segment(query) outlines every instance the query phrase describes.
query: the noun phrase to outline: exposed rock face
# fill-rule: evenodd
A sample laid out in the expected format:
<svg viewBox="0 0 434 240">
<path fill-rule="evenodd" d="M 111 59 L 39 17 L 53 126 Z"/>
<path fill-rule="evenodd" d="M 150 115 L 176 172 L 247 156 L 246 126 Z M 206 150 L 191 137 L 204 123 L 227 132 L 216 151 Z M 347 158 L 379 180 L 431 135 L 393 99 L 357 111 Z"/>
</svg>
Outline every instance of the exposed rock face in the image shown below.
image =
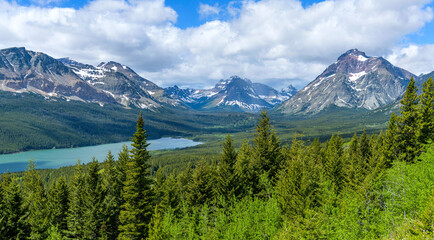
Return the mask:
<svg viewBox="0 0 434 240">
<path fill-rule="evenodd" d="M 22 92 L 27 92 L 31 91 L 46 96 L 65 97 L 76 100 L 88 101 L 104 103 L 115 103 L 115 99 L 101 91 L 94 88 L 85 82 L 70 69 L 55 59 L 43 53 L 28 51 L 24 48 L 9 48 L 0 50 L 0 89 L 5 91 Z"/>
<path fill-rule="evenodd" d="M 33 92 L 48 97 L 64 97 L 68 99 L 90 102 L 121 104 L 125 106 L 133 106 L 144 109 L 155 109 L 164 106 L 186 107 L 179 100 L 173 99 L 160 87 L 148 80 L 141 77 L 130 68 L 115 62 L 102 63 L 96 67 L 90 65 L 77 62 L 68 58 L 55 59 L 43 53 L 37 52 L 29 51 L 24 48 L 11 48 L 0 50 L 0 90 L 15 92 Z"/>
<path fill-rule="evenodd" d="M 291 86 L 279 92 L 273 88 L 260 83 L 252 83 L 250 80 L 241 78 L 237 76 L 233 76 L 228 79 L 221 80 L 211 89 L 181 89 L 177 86 L 171 87 L 165 89 L 173 98 L 177 98 L 193 108 L 200 110 L 222 109 L 255 112 L 263 109 L 264 108 L 268 109 L 281 102 L 290 98 L 297 90 Z"/>
<path fill-rule="evenodd" d="M 152 82 L 141 77 L 130 68 L 124 65 L 112 61 L 105 63 L 104 62 L 95 67 L 91 65 L 76 62 L 67 58 L 58 59 L 73 70 L 72 71 L 89 84 L 98 89 L 102 90 L 114 98 L 121 104 L 127 106 L 131 106 L 132 105 L 144 109 L 149 109 L 158 108 L 165 104 L 168 104 L 174 106 L 179 106 L 181 105 L 179 101 L 171 98 L 163 89 Z"/>
<path fill-rule="evenodd" d="M 363 52 L 353 49 L 340 56 L 336 62 L 331 65 L 320 75 L 312 82 L 278 107 L 278 110 L 285 113 L 317 113 L 331 105 L 335 105 L 340 107 L 374 109 L 394 101 L 403 95 L 410 78 L 414 75 L 403 69 L 394 66 L 382 57 L 369 57 Z"/>
</svg>

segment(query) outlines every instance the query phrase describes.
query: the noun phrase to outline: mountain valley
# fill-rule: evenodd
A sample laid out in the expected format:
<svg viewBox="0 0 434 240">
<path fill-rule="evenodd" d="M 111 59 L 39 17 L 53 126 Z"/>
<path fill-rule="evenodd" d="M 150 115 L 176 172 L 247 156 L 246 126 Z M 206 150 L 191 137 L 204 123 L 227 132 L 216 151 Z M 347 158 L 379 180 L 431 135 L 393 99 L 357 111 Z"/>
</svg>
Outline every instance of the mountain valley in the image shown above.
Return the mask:
<svg viewBox="0 0 434 240">
<path fill-rule="evenodd" d="M 374 132 L 384 128 L 391 111 L 397 112 L 400 99 L 411 77 L 415 78 L 420 91 L 422 83 L 434 73 L 417 76 L 403 69 L 394 66 L 382 57 L 370 57 L 356 49 L 349 50 L 340 57 L 312 82 L 298 92 L 292 85 L 279 91 L 269 86 L 236 76 L 220 80 L 213 88 L 207 89 L 180 88 L 176 86 L 163 88 L 142 77 L 127 66 L 111 61 L 94 66 L 77 62 L 68 58 L 55 59 L 43 53 L 29 51 L 23 48 L 0 49 L 0 106 L 2 114 L 0 121 L 2 135 L 0 152 L 7 153 L 30 149 L 79 146 L 127 140 L 132 131 L 124 126 L 133 124 L 137 112 L 142 112 L 150 135 L 154 138 L 165 136 L 185 136 L 194 137 L 202 141 L 220 141 L 221 137 L 214 136 L 224 132 L 239 133 L 236 138 L 240 140 L 252 129 L 257 112 L 268 108 L 276 123 L 276 130 L 283 135 L 283 143 L 289 141 L 295 133 L 304 133 L 308 139 L 326 137 L 337 129 L 344 134 L 365 129 Z M 37 140 L 36 136 L 42 137 L 43 141 Z"/>
</svg>

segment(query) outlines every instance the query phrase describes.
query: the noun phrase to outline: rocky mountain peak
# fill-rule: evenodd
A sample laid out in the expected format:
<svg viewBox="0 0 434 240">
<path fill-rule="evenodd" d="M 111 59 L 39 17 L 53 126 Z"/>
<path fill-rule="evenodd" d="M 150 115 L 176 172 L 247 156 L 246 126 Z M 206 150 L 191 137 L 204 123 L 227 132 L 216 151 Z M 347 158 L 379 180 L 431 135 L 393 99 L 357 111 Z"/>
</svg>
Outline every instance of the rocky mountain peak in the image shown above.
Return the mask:
<svg viewBox="0 0 434 240">
<path fill-rule="evenodd" d="M 412 74 L 405 70 L 392 65 L 392 64 L 383 58 L 379 57 L 369 57 L 365 53 L 355 49 L 351 49 L 340 56 L 336 62 L 327 67 L 323 73 L 287 101 L 280 106 L 283 112 L 292 113 L 316 113 L 330 106 L 334 105 L 339 107 L 356 108 L 363 108 L 372 110 L 396 100 L 397 98 L 401 97 Z"/>
<path fill-rule="evenodd" d="M 283 93 L 290 96 L 294 95 L 297 91 L 297 89 L 291 84 L 287 87 L 282 89 L 281 92 L 282 93 Z"/>
<path fill-rule="evenodd" d="M 351 49 L 347 51 L 338 58 L 338 61 L 343 60 L 350 58 L 355 58 L 359 60 L 360 61 L 366 61 L 367 58 L 369 58 L 365 53 L 365 52 L 360 51 L 357 49 Z"/>
</svg>

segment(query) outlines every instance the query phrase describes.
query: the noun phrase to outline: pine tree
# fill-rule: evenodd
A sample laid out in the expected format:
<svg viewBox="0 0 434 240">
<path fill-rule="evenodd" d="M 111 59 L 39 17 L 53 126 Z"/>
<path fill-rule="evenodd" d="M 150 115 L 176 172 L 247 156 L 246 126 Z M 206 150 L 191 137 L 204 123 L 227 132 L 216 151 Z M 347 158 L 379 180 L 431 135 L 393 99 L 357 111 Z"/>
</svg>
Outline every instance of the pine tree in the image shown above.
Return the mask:
<svg viewBox="0 0 434 240">
<path fill-rule="evenodd" d="M 127 171 L 127 165 L 130 160 L 129 151 L 127 145 L 123 145 L 122 149 L 119 153 L 118 156 L 118 160 L 116 166 L 116 167 L 118 182 L 123 185 L 126 181 Z"/>
<path fill-rule="evenodd" d="M 321 144 L 318 138 L 315 138 L 309 147 L 310 148 L 308 153 L 310 154 L 310 158 L 313 159 L 315 164 L 320 168 L 322 168 L 324 163 L 324 156 L 322 149 Z"/>
<path fill-rule="evenodd" d="M 119 220 L 119 216 L 122 196 L 121 195 L 123 186 L 119 179 L 118 174 L 116 163 L 113 156 L 110 151 L 109 151 L 103 163 L 102 184 L 102 190 L 104 197 L 102 204 L 102 218 L 101 229 L 106 229 L 101 231 L 101 235 L 106 239 L 116 239 L 118 235 Z"/>
<path fill-rule="evenodd" d="M 238 152 L 237 157 L 234 168 L 235 168 L 235 172 L 236 178 L 238 182 L 238 198 L 242 198 L 247 195 L 251 192 L 253 188 L 252 183 L 252 174 L 253 170 L 251 152 L 251 148 L 247 141 L 244 141 L 241 147 Z"/>
<path fill-rule="evenodd" d="M 158 205 L 156 205 L 152 219 L 150 224 L 149 231 L 149 235 L 148 240 L 163 240 L 168 238 L 163 232 L 162 222 L 161 211 L 158 210 Z"/>
<path fill-rule="evenodd" d="M 424 82 L 422 90 L 422 94 L 419 96 L 420 102 L 419 110 L 421 118 L 421 123 L 419 137 L 419 141 L 422 143 L 426 143 L 430 141 L 434 141 L 434 86 L 432 78 L 430 78 L 425 82 Z"/>
<path fill-rule="evenodd" d="M 131 140 L 133 141 L 130 160 L 127 164 L 126 179 L 124 186 L 122 195 L 125 202 L 122 206 L 120 214 L 119 239 L 144 239 L 147 237 L 148 231 L 147 227 L 151 219 L 153 204 L 153 194 L 151 190 L 152 181 L 150 177 L 149 163 L 150 155 L 147 149 L 148 145 L 146 132 L 144 129 L 144 125 L 142 116 L 140 113 L 136 127 L 136 132 Z"/>
<path fill-rule="evenodd" d="M 418 141 L 419 125 L 420 122 L 418 108 L 418 104 L 419 100 L 417 94 L 417 88 L 414 81 L 413 77 L 412 77 L 407 87 L 402 100 L 400 101 L 402 105 L 400 111 L 401 115 L 398 119 L 397 125 L 398 133 L 397 146 L 399 155 L 399 159 L 408 162 L 413 162 L 416 156 L 418 156 L 420 152 L 420 145 Z"/>
<path fill-rule="evenodd" d="M 277 198 L 280 204 L 281 209 L 285 216 L 293 221 L 305 217 L 307 212 L 318 206 L 319 199 L 320 179 L 320 168 L 316 162 L 316 159 L 311 157 L 315 155 L 315 153 L 309 151 L 315 150 L 315 147 L 309 148 L 304 147 L 304 143 L 298 139 L 294 138 L 289 151 L 288 158 L 285 163 L 285 167 L 279 174 L 279 179 L 276 184 L 277 194 Z"/>
<path fill-rule="evenodd" d="M 2 182 L 3 181 L 0 181 L 0 238 L 3 238 L 2 233 L 4 230 L 2 229 L 6 226 L 7 222 L 5 205 L 4 200 L 5 195 L 4 188 Z M 0 179 L 1 180 L 2 180 L 1 178 Z"/>
<path fill-rule="evenodd" d="M 357 134 L 354 134 L 349 144 L 349 146 L 346 152 L 346 156 L 347 158 L 345 167 L 346 171 L 346 180 L 350 186 L 354 189 L 358 187 L 360 183 L 362 177 L 361 176 L 363 173 L 363 168 L 362 170 L 363 165 L 362 161 L 363 161 L 361 150 L 359 142 L 359 137 L 358 139 Z"/>
<path fill-rule="evenodd" d="M 104 198 L 104 195 L 102 191 L 101 178 L 99 172 L 99 164 L 97 160 L 93 158 L 92 162 L 89 163 L 87 173 L 85 179 L 85 189 L 86 193 L 85 195 L 84 216 L 84 239 L 98 239 L 100 236 L 100 231 L 102 223 L 102 202 Z"/>
<path fill-rule="evenodd" d="M 382 157 L 381 161 L 387 169 L 388 168 L 392 167 L 392 165 L 393 161 L 397 160 L 398 156 L 397 142 L 398 134 L 397 120 L 398 116 L 393 112 L 392 111 L 391 116 L 388 124 L 388 128 L 386 131 L 384 139 L 383 137 L 382 152 Z"/>
<path fill-rule="evenodd" d="M 158 205 L 160 203 L 162 199 L 164 194 L 163 185 L 165 181 L 165 178 L 162 169 L 161 165 L 157 170 L 156 174 L 155 181 L 153 185 L 153 190 L 155 194 L 155 201 Z"/>
<path fill-rule="evenodd" d="M 83 219 L 85 200 L 85 177 L 82 164 L 79 160 L 74 171 L 74 175 L 71 180 L 70 191 L 70 207 L 68 213 L 68 237 L 75 239 L 84 239 L 84 219 Z"/>
<path fill-rule="evenodd" d="M 361 156 L 364 161 L 361 163 L 365 166 L 362 166 L 365 168 L 369 161 L 372 155 L 370 143 L 370 140 L 368 136 L 364 130 L 360 138 L 360 152 Z"/>
<path fill-rule="evenodd" d="M 175 174 L 172 173 L 164 182 L 162 188 L 162 196 L 159 208 L 161 212 L 165 212 L 169 207 L 172 211 L 173 209 L 174 214 L 178 214 L 179 210 L 180 198 L 179 190 L 177 185 L 176 178 Z"/>
<path fill-rule="evenodd" d="M 191 164 L 189 163 L 185 170 L 180 173 L 177 178 L 177 186 L 179 190 L 179 192 L 180 200 L 183 202 L 187 202 L 188 200 L 189 190 L 189 186 L 192 180 L 193 172 L 193 170 Z"/>
<path fill-rule="evenodd" d="M 261 175 L 264 171 L 268 176 L 272 183 L 276 180 L 276 176 L 281 166 L 282 158 L 281 152 L 280 143 L 275 132 L 272 128 L 270 123 L 270 119 L 267 114 L 267 110 L 262 110 L 259 121 L 256 126 L 256 131 L 254 141 L 253 154 L 255 161 L 256 169 L 259 169 L 260 173 L 256 175 Z"/>
<path fill-rule="evenodd" d="M 48 198 L 49 200 L 51 216 L 51 225 L 56 227 L 57 232 L 62 235 L 63 235 L 68 228 L 67 221 L 68 212 L 69 206 L 69 189 L 65 177 L 61 176 L 50 189 Z"/>
<path fill-rule="evenodd" d="M 230 200 L 233 196 L 238 195 L 238 184 L 237 175 L 235 174 L 234 167 L 236 161 L 237 155 L 234 147 L 233 142 L 228 134 L 225 140 L 222 145 L 223 147 L 223 153 L 220 160 L 218 167 L 217 174 L 217 182 L 216 191 L 218 195 L 226 200 Z"/>
<path fill-rule="evenodd" d="M 205 163 L 202 160 L 194 170 L 189 183 L 187 187 L 188 187 L 187 199 L 190 206 L 196 206 L 211 202 L 214 198 L 214 190 L 213 192 L 214 186 L 213 172 L 209 164 Z"/>
<path fill-rule="evenodd" d="M 24 201 L 22 189 L 17 181 L 16 177 L 12 177 L 9 173 L 2 175 L 2 184 L 1 182 L 3 193 L 3 218 L 0 220 L 5 224 L 0 225 L 0 237 L 3 239 L 26 239 L 30 234 L 30 226 L 27 222 L 28 210 Z"/>
<path fill-rule="evenodd" d="M 336 194 L 339 194 L 342 190 L 344 186 L 345 174 L 343 169 L 344 165 L 343 160 L 343 141 L 340 135 L 333 135 L 328 143 L 325 155 L 326 159 L 324 167 L 324 174 L 327 179 L 331 181 L 333 187 Z"/>
<path fill-rule="evenodd" d="M 44 187 L 43 187 L 41 178 L 39 174 L 36 170 L 36 165 L 31 159 L 28 166 L 24 174 L 23 178 L 25 198 L 25 205 L 29 212 L 29 215 L 27 220 L 31 228 L 30 239 L 47 239 L 48 221 L 47 202 L 47 198 Z"/>
</svg>

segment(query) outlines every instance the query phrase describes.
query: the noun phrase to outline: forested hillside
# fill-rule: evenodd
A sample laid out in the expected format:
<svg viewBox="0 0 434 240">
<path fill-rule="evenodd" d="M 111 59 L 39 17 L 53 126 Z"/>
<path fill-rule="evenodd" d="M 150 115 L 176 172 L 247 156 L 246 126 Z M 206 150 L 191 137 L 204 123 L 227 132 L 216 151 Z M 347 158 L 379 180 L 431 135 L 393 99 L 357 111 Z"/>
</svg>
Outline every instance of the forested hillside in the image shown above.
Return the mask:
<svg viewBox="0 0 434 240">
<path fill-rule="evenodd" d="M 114 105 L 106 105 L 102 107 L 96 103 L 85 103 L 78 101 L 68 101 L 64 99 L 49 99 L 30 93 L 18 94 L 0 91 L 0 154 L 37 149 L 64 148 L 127 141 L 134 132 L 133 128 L 138 114 L 141 111 L 144 117 L 144 121 L 148 131 L 153 139 L 168 136 L 191 136 L 206 133 L 225 133 L 235 131 L 241 131 L 254 125 L 254 116 L 246 113 L 201 113 L 167 108 L 156 111 L 142 110 L 135 108 L 129 109 Z"/>
<path fill-rule="evenodd" d="M 220 158 L 215 162 L 204 161 L 186 166 L 184 171 L 164 175 L 160 168 L 155 177 L 151 177 L 151 156 L 148 150 L 147 135 L 142 115 L 138 119 L 132 145 L 115 156 L 109 153 L 102 165 L 95 161 L 85 166 L 78 163 L 70 182 L 63 176 L 55 179 L 53 184 L 45 186 L 34 164 L 30 162 L 28 169 L 20 178 L 12 174 L 3 174 L 0 185 L 0 239 L 413 239 L 432 239 L 434 232 L 434 88 L 431 78 L 423 84 L 422 94 L 418 95 L 415 83 L 411 80 L 401 101 L 400 116 L 392 113 L 387 130 L 378 134 L 369 135 L 365 132 L 359 135 L 354 134 L 349 144 L 345 144 L 339 132 L 322 144 L 318 139 L 308 144 L 296 136 L 290 146 L 282 146 L 265 110 L 256 125 L 256 132 L 252 141 L 246 140 L 238 150 L 229 134 L 223 143 Z"/>
</svg>

